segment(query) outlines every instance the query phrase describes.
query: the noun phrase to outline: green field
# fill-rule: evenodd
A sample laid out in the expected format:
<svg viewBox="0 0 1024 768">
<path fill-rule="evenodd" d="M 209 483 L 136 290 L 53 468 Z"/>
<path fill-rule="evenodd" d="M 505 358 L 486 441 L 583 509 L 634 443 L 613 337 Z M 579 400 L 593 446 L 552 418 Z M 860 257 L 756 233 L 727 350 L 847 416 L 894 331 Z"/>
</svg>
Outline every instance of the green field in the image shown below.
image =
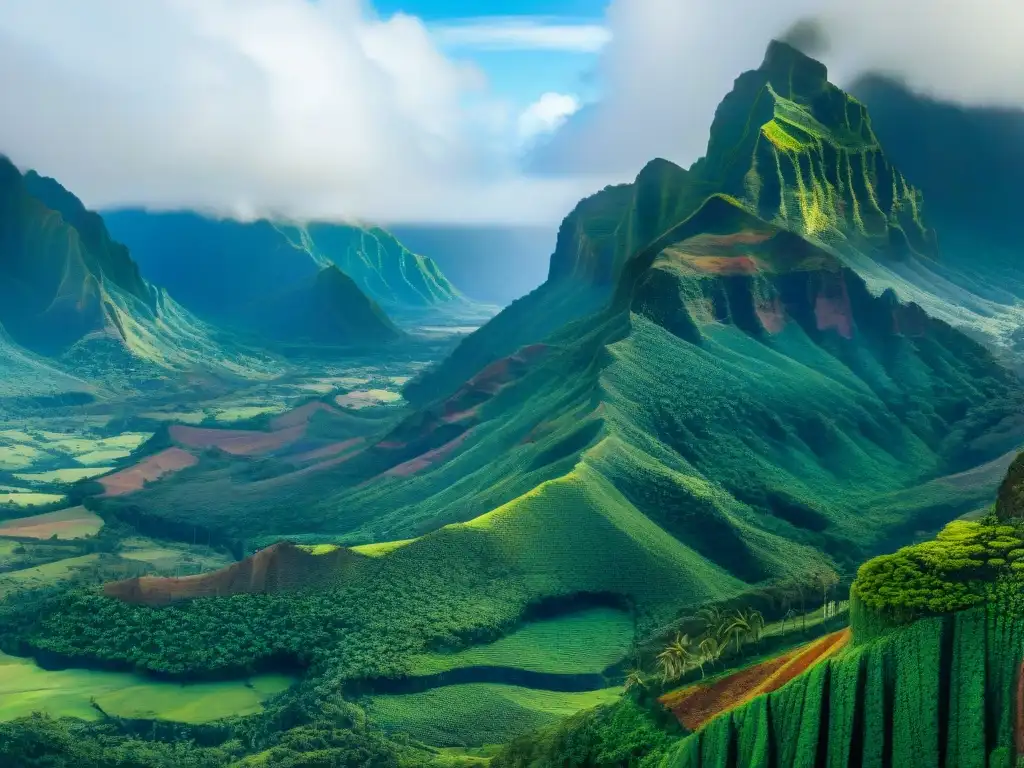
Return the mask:
<svg viewBox="0 0 1024 768">
<path fill-rule="evenodd" d="M 48 586 L 73 578 L 78 570 L 92 566 L 98 562 L 100 556 L 96 554 L 86 554 L 26 569 L 0 574 L 0 598 L 11 592 Z"/>
<path fill-rule="evenodd" d="M 37 473 L 23 473 L 13 475 L 18 479 L 30 483 L 38 483 L 49 484 L 53 483 L 66 484 L 71 484 L 81 480 L 100 476 L 112 472 L 114 467 L 99 467 L 77 468 L 69 468 Z"/>
<path fill-rule="evenodd" d="M 0 506 L 5 505 L 11 505 L 17 507 L 25 507 L 40 506 L 58 503 L 64 499 L 64 495 L 36 492 L 26 489 L 13 489 L 0 491 Z"/>
<path fill-rule="evenodd" d="M 109 471 L 113 463 L 129 456 L 134 450 L 151 437 L 151 433 L 129 432 L 107 436 L 97 436 L 84 430 L 80 433 L 25 428 L 0 432 L 0 470 L 16 471 L 20 478 L 28 482 L 53 483 L 70 483 L 80 479 L 96 476 Z"/>
<path fill-rule="evenodd" d="M 496 684 L 467 684 L 442 687 L 421 693 L 370 697 L 365 701 L 369 717 L 390 733 L 407 733 L 411 738 L 434 746 L 453 747 L 503 743 L 524 732 L 547 725 L 586 709 L 616 701 L 622 693 L 620 687 L 581 693 L 563 693 Z"/>
<path fill-rule="evenodd" d="M 95 721 L 103 717 L 96 706 L 109 715 L 127 718 L 166 720 L 193 724 L 210 722 L 228 717 L 254 714 L 262 711 L 262 702 L 289 687 L 294 680 L 284 676 L 268 675 L 237 682 L 182 684 L 153 681 L 133 674 L 74 669 L 58 671 L 43 670 L 30 661 L 0 654 L 0 721 L 7 721 L 41 712 L 57 717 L 72 717 Z"/>
<path fill-rule="evenodd" d="M 512 667 L 540 673 L 565 674 L 599 674 L 622 659 L 633 640 L 634 630 L 631 616 L 621 611 L 600 608 L 584 611 L 558 618 L 528 623 L 520 629 L 490 644 L 474 646 L 454 654 L 431 653 L 415 657 L 412 661 L 412 674 L 417 676 L 434 674 L 460 668 L 479 666 Z"/>
</svg>

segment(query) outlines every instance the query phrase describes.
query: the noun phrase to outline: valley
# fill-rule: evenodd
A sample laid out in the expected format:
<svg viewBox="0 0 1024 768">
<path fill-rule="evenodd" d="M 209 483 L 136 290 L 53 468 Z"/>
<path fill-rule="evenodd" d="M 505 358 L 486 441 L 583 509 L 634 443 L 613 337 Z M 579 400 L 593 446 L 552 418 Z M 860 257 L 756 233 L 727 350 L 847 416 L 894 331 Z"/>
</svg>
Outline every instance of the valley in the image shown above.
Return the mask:
<svg viewBox="0 0 1024 768">
<path fill-rule="evenodd" d="M 0 764 L 17 766 L 481 768 L 775 766 L 1011 768 L 1024 753 L 1020 586 L 1024 555 L 1024 389 L 1020 376 L 1024 280 L 999 277 L 1020 267 L 988 256 L 984 237 L 973 262 L 935 233 L 970 229 L 971 219 L 933 225 L 925 194 L 887 155 L 865 105 L 831 83 L 824 65 L 776 39 L 757 68 L 739 75 L 715 112 L 705 155 L 687 168 L 655 158 L 630 183 L 609 186 L 580 202 L 561 223 L 545 283 L 502 309 L 473 301 L 427 256 L 412 252 L 385 228 L 353 221 L 233 220 L 191 211 L 91 210 L 59 182 L 0 159 Z"/>
</svg>

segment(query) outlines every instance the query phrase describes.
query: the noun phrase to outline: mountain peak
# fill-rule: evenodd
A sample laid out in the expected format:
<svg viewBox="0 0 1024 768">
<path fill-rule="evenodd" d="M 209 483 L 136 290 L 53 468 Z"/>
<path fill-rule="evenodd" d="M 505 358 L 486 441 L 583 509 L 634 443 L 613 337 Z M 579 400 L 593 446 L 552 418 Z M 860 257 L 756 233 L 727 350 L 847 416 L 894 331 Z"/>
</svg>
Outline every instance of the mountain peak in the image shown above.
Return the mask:
<svg viewBox="0 0 1024 768">
<path fill-rule="evenodd" d="M 806 98 L 819 94 L 828 88 L 828 71 L 825 65 L 800 51 L 788 43 L 778 40 L 772 40 L 768 46 L 763 61 L 758 70 L 766 75 L 776 92 L 788 98 L 802 96 Z"/>
<path fill-rule="evenodd" d="M 923 221 L 921 195 L 887 159 L 873 131 L 867 111 L 861 103 L 828 81 L 827 67 L 786 42 L 772 40 L 760 68 L 741 74 L 716 111 L 706 156 L 691 169 L 712 184 L 716 190 L 731 196 L 762 218 L 822 245 L 842 250 L 850 248 L 883 260 L 936 255 L 934 236 Z"/>
</svg>

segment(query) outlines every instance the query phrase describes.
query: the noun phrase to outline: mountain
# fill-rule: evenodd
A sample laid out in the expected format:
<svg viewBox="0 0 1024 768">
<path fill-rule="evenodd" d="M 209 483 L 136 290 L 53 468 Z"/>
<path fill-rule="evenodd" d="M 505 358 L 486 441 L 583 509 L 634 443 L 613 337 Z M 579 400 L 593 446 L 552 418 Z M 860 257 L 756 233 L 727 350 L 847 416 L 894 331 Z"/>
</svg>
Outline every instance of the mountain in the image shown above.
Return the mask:
<svg viewBox="0 0 1024 768">
<path fill-rule="evenodd" d="M 392 733 L 413 720 L 441 747 L 493 744 L 483 723 L 509 723 L 502 735 L 523 733 L 538 724 L 524 703 L 581 686 L 599 702 L 608 666 L 580 676 L 547 665 L 565 646 L 521 638 L 566 635 L 537 625 L 599 606 L 634 626 L 634 650 L 708 606 L 769 604 L 783 585 L 806 595 L 874 556 L 909 543 L 989 504 L 1024 438 L 1024 385 L 995 356 L 999 333 L 965 334 L 980 313 L 943 300 L 941 253 L 921 195 L 886 157 L 863 107 L 827 82 L 823 66 L 777 42 L 758 70 L 741 75 L 715 116 L 706 156 L 688 170 L 655 159 L 628 185 L 610 187 L 581 202 L 562 223 L 546 282 L 465 340 L 447 362 L 408 386 L 410 406 L 353 433 L 358 413 L 334 413 L 310 427 L 332 452 L 280 449 L 254 460 L 205 452 L 190 470 L 121 497 L 88 499 L 106 520 L 122 520 L 148 533 L 223 544 L 254 555 L 210 577 L 148 579 L 70 593 L 18 620 L 10 642 L 54 664 L 85 660 L 177 677 L 228 675 L 278 665 L 303 668 L 308 678 L 291 703 L 313 690 L 346 691 L 367 704 L 366 720 Z M 978 732 L 1001 760 L 1011 724 L 999 697 L 979 706 L 979 683 L 1005 697 L 1021 649 L 992 615 L 907 625 L 922 614 L 970 607 L 973 575 L 1012 577 L 1023 544 L 1002 525 L 988 521 L 947 528 L 938 541 L 859 572 L 853 647 L 777 692 L 774 710 L 762 699 L 669 751 L 664 765 L 824 764 L 833 726 L 847 742 L 872 724 L 852 765 L 923 764 L 913 756 L 977 750 Z M 567 735 L 574 761 L 599 764 L 586 717 L 580 732 Z M 165 440 L 184 450 L 189 433 L 215 446 L 214 430 L 168 429 Z M 513 705 L 493 705 L 493 683 L 525 685 Z M 972 675 L 945 675 L 954 654 L 961 654 Z M 954 694 L 965 710 L 963 727 L 948 727 Z M 634 740 L 611 761 L 640 764 Z M 930 591 L 952 571 L 951 602 Z M 415 674 L 445 663 L 467 677 Z M 860 759 L 870 743 L 889 751 L 872 763 Z M 468 720 L 477 737 L 462 738 L 453 721 Z M 628 703 L 611 716 L 624 728 L 631 717 Z"/>
<path fill-rule="evenodd" d="M 838 257 L 864 279 L 873 294 L 889 290 L 988 344 L 1016 365 L 1023 317 L 1016 294 L 964 266 L 967 257 L 945 260 L 933 226 L 925 220 L 924 196 L 891 160 L 875 132 L 865 106 L 827 81 L 827 68 L 783 42 L 771 43 L 760 68 L 741 75 L 716 111 L 706 155 L 686 170 L 660 158 L 647 165 L 632 184 L 610 187 L 583 201 L 563 222 L 546 283 L 466 339 L 450 358 L 408 385 L 407 398 L 422 404 L 449 394 L 478 369 L 526 344 L 537 342 L 567 320 L 584 316 L 605 300 L 629 256 L 653 245 L 656 238 L 691 215 L 711 193 L 726 194 L 759 218 L 796 233 Z M 904 143 L 914 143 L 920 123 L 903 121 Z M 979 237 L 989 224 L 982 218 L 968 224 L 967 237 Z M 918 151 L 916 167 L 934 166 L 934 156 Z M 998 160 L 981 158 L 976 167 L 997 172 Z M 942 206 L 936 218 L 947 222 L 949 206 Z M 932 170 L 935 186 L 942 186 L 945 176 Z M 1013 259 L 1009 253 L 994 262 L 1005 265 Z M 1011 262 L 1000 274 L 1014 269 Z"/>
<path fill-rule="evenodd" d="M 919 211 L 920 197 L 881 156 L 862 109 L 837 110 L 841 93 L 824 83 L 821 66 L 776 43 L 769 50 L 764 70 L 743 76 L 715 119 L 708 156 L 688 172 L 662 160 L 647 165 L 634 184 L 609 188 L 582 202 L 562 224 L 547 283 L 470 337 L 439 370 L 464 378 L 425 396 L 424 380 L 409 390 L 417 408 L 399 424 L 354 452 L 308 467 L 264 466 L 256 479 L 244 463 L 203 465 L 184 483 L 154 484 L 128 500 L 106 504 L 110 514 L 144 514 L 178 530 L 207 525 L 221 539 L 266 544 L 283 537 L 348 544 L 399 541 L 403 546 L 386 555 L 421 573 L 433 557 L 498 568 L 517 605 L 585 594 L 611 594 L 630 601 L 646 628 L 710 600 L 729 599 L 780 579 L 806 579 L 825 568 L 843 567 L 985 503 L 1023 434 L 1020 383 L 983 345 L 890 290 L 875 292 L 859 268 L 933 260 L 934 238 Z M 788 156 L 796 177 L 777 194 L 793 215 L 782 216 L 765 191 L 745 200 L 730 192 L 729 179 L 749 177 L 753 158 L 790 152 L 780 133 L 797 137 L 798 124 L 776 118 L 782 112 L 807 127 L 831 114 L 860 130 L 843 145 L 846 166 L 871 167 L 900 190 L 890 201 L 858 187 L 845 207 L 827 193 L 831 167 Z M 823 219 L 801 213 L 800 187 L 818 186 L 831 207 Z M 739 104 L 759 110 L 760 131 L 737 130 L 755 123 Z"/>
<path fill-rule="evenodd" d="M 316 275 L 280 292 L 269 295 L 262 301 L 243 310 L 243 323 L 246 328 L 268 338 L 283 342 L 310 342 L 319 344 L 375 346 L 398 338 L 401 334 L 376 303 L 365 295 L 350 277 L 333 265 L 321 269 Z"/>
<path fill-rule="evenodd" d="M 5 279 L 0 283 L 0 320 L 13 338 L 23 345 L 39 352 L 58 353 L 88 334 L 106 328 L 110 319 L 105 292 L 116 292 L 126 301 L 151 312 L 156 308 L 156 297 L 142 279 L 127 250 L 110 239 L 99 217 L 86 211 L 81 203 L 55 182 L 30 173 L 24 177 L 8 160 L 0 160 L 0 222 L 2 226 L 3 260 L 0 264 Z"/>
<path fill-rule="evenodd" d="M 273 365 L 240 349 L 228 349 L 215 330 L 195 319 L 162 290 L 146 283 L 126 247 L 112 239 L 99 215 L 85 209 L 81 202 L 57 182 L 30 172 L 23 176 L 9 160 L 0 157 L 0 321 L 10 341 L 84 378 L 157 375 L 166 370 L 203 369 L 233 375 L 264 375 Z"/>
<path fill-rule="evenodd" d="M 360 290 L 391 313 L 460 303 L 461 297 L 432 260 L 412 253 L 383 229 L 318 223 L 301 226 L 267 221 L 241 222 L 209 218 L 193 213 L 156 213 L 134 210 L 105 212 L 104 218 L 114 235 L 127 244 L 148 276 L 163 285 L 190 309 L 210 319 L 228 320 L 261 297 L 314 277 L 320 270 L 333 264 L 351 278 Z"/>
</svg>

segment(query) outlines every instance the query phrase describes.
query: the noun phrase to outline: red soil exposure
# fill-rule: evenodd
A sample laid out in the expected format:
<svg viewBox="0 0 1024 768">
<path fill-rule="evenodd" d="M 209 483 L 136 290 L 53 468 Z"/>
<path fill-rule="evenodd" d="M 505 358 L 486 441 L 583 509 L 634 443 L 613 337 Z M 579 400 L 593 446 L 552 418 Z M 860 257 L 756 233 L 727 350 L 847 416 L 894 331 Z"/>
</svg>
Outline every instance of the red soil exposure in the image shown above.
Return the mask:
<svg viewBox="0 0 1024 768">
<path fill-rule="evenodd" d="M 449 424 L 469 419 L 477 415 L 479 411 L 479 407 L 474 407 L 469 409 L 452 413 L 447 413 L 441 418 L 442 422 Z"/>
<path fill-rule="evenodd" d="M 306 430 L 306 423 L 270 432 L 242 430 L 225 430 L 176 425 L 170 427 L 169 432 L 172 440 L 187 447 L 198 449 L 217 448 L 233 455 L 251 456 L 269 453 L 280 449 L 302 438 Z"/>
<path fill-rule="evenodd" d="M 276 431 L 306 425 L 318 413 L 323 412 L 335 414 L 341 414 L 340 410 L 336 409 L 325 403 L 316 401 L 308 403 L 297 408 L 282 414 L 271 421 L 271 428 Z"/>
<path fill-rule="evenodd" d="M 687 260 L 692 267 L 707 273 L 718 275 L 751 275 L 757 273 L 760 268 L 758 262 L 750 256 L 695 256 Z"/>
<path fill-rule="evenodd" d="M 696 684 L 667 694 L 658 699 L 660 703 L 671 711 L 682 725 L 691 731 L 695 731 L 716 716 L 732 709 L 759 695 L 775 691 L 815 664 L 844 647 L 850 639 L 849 630 L 843 630 L 823 637 L 814 642 L 735 673 L 708 685 Z"/>
<path fill-rule="evenodd" d="M 491 396 L 496 394 L 505 386 L 522 376 L 528 366 L 544 358 L 550 349 L 544 344 L 535 344 L 520 349 L 513 355 L 493 362 L 478 373 L 445 402 L 445 414 L 451 414 L 467 409 L 462 403 L 469 396 L 485 393 Z"/>
<path fill-rule="evenodd" d="M 210 573 L 177 578 L 141 577 L 104 584 L 104 595 L 130 603 L 157 606 L 195 598 L 288 591 L 312 587 L 325 587 L 342 581 L 365 558 L 343 547 L 318 556 L 290 543 L 283 542 L 272 546 L 228 567 Z"/>
<path fill-rule="evenodd" d="M 307 452 L 287 457 L 288 461 L 293 463 L 300 464 L 334 457 L 355 447 L 365 443 L 365 438 L 357 437 L 345 441 L 335 442 Z"/>
<path fill-rule="evenodd" d="M 747 246 L 761 244 L 775 236 L 775 232 L 767 231 L 760 231 L 743 230 L 732 234 L 722 235 L 704 233 L 690 238 L 685 241 L 688 248 L 695 252 L 702 251 L 706 252 L 713 249 L 725 249 L 740 246 Z"/>
<path fill-rule="evenodd" d="M 132 467 L 120 471 L 97 480 L 105 489 L 104 497 L 122 496 L 142 489 L 146 482 L 152 482 L 165 476 L 196 465 L 199 461 L 195 456 L 179 448 L 170 448 L 145 459 Z"/>
<path fill-rule="evenodd" d="M 842 337 L 849 339 L 853 337 L 853 327 L 852 312 L 845 281 L 840 279 L 829 285 L 823 285 L 815 298 L 815 313 L 818 330 L 824 330 L 835 329 Z"/>
<path fill-rule="evenodd" d="M 547 355 L 549 348 L 542 343 L 521 348 L 513 355 L 493 362 L 478 373 L 451 396 L 435 407 L 421 412 L 414 418 L 406 422 L 387 440 L 378 443 L 376 447 L 382 449 L 403 449 L 416 442 L 431 436 L 441 427 L 455 423 L 469 430 L 478 422 L 482 405 L 525 374 L 533 363 Z M 418 465 L 418 458 L 390 470 L 387 474 L 405 476 L 430 465 Z M 433 450 L 420 459 L 430 459 L 432 463 L 438 459 Z"/>
<path fill-rule="evenodd" d="M 387 477 L 408 477 L 436 465 L 451 455 L 469 436 L 473 432 L 471 428 L 446 444 L 427 452 L 413 459 L 398 465 L 384 472 L 382 476 Z"/>
</svg>

